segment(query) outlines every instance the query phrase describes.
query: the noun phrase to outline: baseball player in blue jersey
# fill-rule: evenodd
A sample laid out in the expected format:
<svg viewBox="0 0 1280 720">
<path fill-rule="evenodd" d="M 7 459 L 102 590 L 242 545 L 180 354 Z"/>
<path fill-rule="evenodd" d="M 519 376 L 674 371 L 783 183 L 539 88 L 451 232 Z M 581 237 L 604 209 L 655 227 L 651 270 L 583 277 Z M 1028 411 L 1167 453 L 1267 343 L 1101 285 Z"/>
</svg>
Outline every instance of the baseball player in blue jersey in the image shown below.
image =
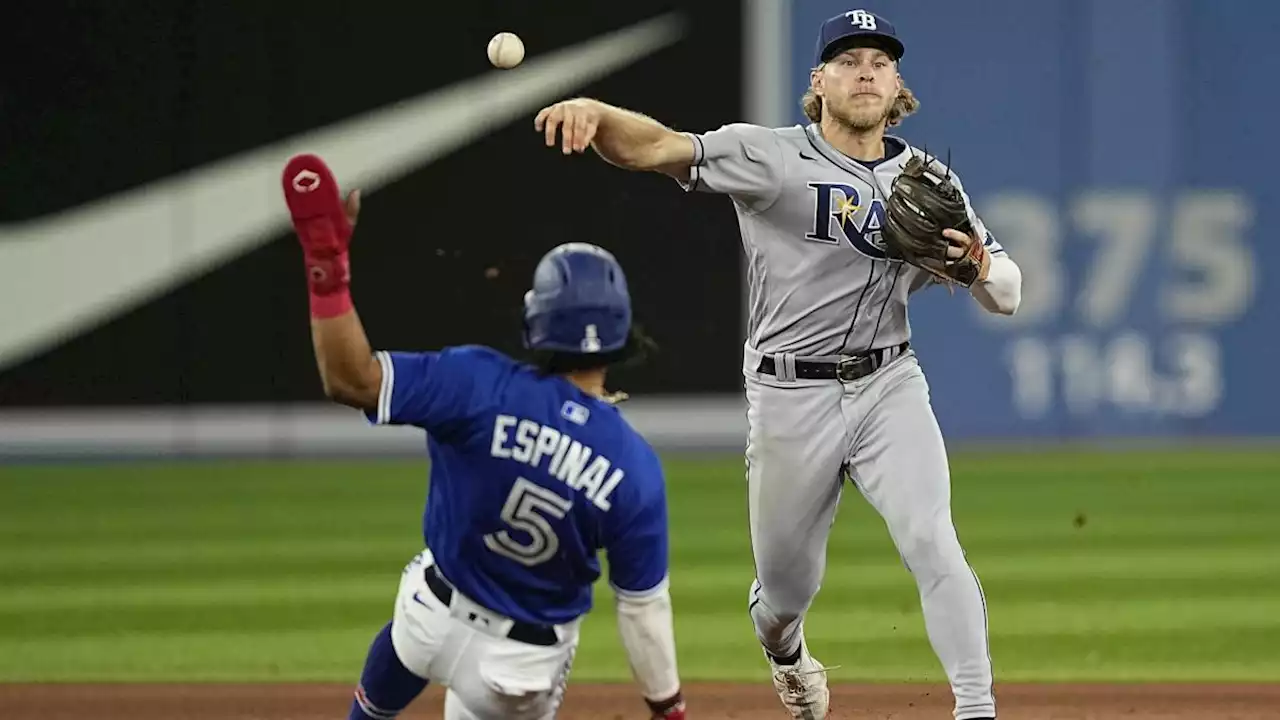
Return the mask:
<svg viewBox="0 0 1280 720">
<path fill-rule="evenodd" d="M 348 245 L 359 209 L 358 192 L 341 199 L 334 177 L 318 156 L 300 154 L 289 161 L 282 176 L 284 195 L 306 260 L 314 351 L 325 391 L 332 400 L 361 410 L 377 425 L 410 425 L 425 430 L 430 460 L 429 490 L 423 520 L 425 547 L 404 569 L 391 618 L 372 643 L 350 710 L 350 720 L 391 720 L 433 681 L 447 688 L 444 713 L 449 720 L 547 719 L 555 717 L 578 642 L 580 622 L 592 607 L 592 586 L 601 574 L 597 551 L 607 551 L 620 633 L 635 678 L 653 718 L 684 719 L 685 711 L 677 670 L 668 577 L 667 513 L 663 471 L 653 450 L 624 420 L 605 391 L 606 368 L 642 356 L 648 341 L 632 326 L 629 294 L 623 270 L 609 253 L 593 244 L 571 243 L 555 248 L 540 261 L 525 299 L 523 340 L 533 357 L 526 363 L 481 346 L 450 347 L 434 352 L 373 352 L 350 299 Z"/>
<path fill-rule="evenodd" d="M 742 369 L 748 407 L 747 478 L 751 538 L 756 574 L 748 594 L 748 609 L 783 704 L 794 717 L 810 720 L 827 716 L 830 698 L 824 666 L 809 653 L 803 621 L 824 575 L 828 534 L 847 480 L 877 509 L 918 588 L 926 632 L 954 692 L 956 720 L 994 719 L 996 714 L 984 597 L 952 522 L 948 461 L 923 372 L 911 344 L 907 308 L 909 295 L 934 283 L 961 284 L 987 312 L 1014 314 L 1020 301 L 1021 271 L 979 219 L 954 172 L 887 132 L 920 107 L 897 70 L 905 48 L 894 27 L 881 16 L 859 8 L 828 19 L 819 30 L 809 88 L 800 104 L 811 123 L 778 129 L 737 122 L 706 133 L 681 133 L 643 115 L 582 97 L 557 103 L 537 114 L 534 127 L 565 154 L 591 149 L 617 167 L 668 174 L 686 189 L 731 197 L 748 262 L 749 317 Z M 897 211 L 921 212 L 901 190 L 929 176 L 949 177 L 961 220 L 937 229 L 948 260 L 940 275 L 889 250 L 886 240 L 920 219 Z"/>
</svg>

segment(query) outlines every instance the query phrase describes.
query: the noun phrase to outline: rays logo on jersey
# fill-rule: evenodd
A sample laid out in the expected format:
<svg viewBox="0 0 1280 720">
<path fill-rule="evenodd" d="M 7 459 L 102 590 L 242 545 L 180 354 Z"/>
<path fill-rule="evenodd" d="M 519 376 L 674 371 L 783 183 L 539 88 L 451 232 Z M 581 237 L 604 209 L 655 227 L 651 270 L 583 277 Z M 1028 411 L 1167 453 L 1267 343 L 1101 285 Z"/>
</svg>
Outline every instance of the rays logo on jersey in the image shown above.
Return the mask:
<svg viewBox="0 0 1280 720">
<path fill-rule="evenodd" d="M 878 197 L 864 203 L 861 194 L 857 188 L 846 183 L 814 181 L 807 184 L 813 191 L 813 225 L 811 231 L 805 234 L 806 239 L 829 244 L 840 244 L 841 236 L 862 254 L 878 259 L 886 259 L 887 253 L 881 231 L 884 225 L 885 213 L 882 201 Z"/>
</svg>

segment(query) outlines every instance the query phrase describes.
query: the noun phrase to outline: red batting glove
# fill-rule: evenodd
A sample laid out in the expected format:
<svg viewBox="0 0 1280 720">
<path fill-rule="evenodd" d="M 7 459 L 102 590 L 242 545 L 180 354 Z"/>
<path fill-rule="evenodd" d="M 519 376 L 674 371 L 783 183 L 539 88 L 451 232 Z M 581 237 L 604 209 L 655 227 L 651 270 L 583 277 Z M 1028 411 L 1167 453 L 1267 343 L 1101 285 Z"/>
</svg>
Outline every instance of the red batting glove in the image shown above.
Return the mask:
<svg viewBox="0 0 1280 720">
<path fill-rule="evenodd" d="M 331 171 L 317 155 L 303 154 L 290 158 L 282 174 L 282 186 L 293 225 L 303 250 L 307 274 L 311 313 L 313 317 L 326 318 L 342 315 L 353 308 L 349 292 L 350 273 L 348 251 L 354 224 L 340 197 L 338 185 Z M 353 194 L 351 202 L 355 203 L 359 198 Z"/>
<path fill-rule="evenodd" d="M 664 701 L 656 702 L 645 699 L 651 714 L 651 720 L 686 720 L 686 708 L 682 694 L 679 690 L 673 697 Z"/>
</svg>

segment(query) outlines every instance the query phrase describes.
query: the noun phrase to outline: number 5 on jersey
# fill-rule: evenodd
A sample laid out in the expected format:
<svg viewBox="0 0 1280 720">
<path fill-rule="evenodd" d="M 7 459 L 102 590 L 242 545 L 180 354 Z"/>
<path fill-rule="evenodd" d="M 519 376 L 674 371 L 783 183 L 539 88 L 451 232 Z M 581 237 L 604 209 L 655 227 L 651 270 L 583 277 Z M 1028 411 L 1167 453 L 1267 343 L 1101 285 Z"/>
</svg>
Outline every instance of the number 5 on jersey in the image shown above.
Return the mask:
<svg viewBox="0 0 1280 720">
<path fill-rule="evenodd" d="M 529 543 L 520 543 L 506 530 L 488 534 L 483 538 L 487 549 L 529 567 L 546 562 L 558 552 L 560 541 L 547 517 L 563 520 L 572 506 L 572 500 L 565 498 L 522 477 L 517 477 L 501 512 L 502 520 L 515 529 L 530 535 Z"/>
</svg>

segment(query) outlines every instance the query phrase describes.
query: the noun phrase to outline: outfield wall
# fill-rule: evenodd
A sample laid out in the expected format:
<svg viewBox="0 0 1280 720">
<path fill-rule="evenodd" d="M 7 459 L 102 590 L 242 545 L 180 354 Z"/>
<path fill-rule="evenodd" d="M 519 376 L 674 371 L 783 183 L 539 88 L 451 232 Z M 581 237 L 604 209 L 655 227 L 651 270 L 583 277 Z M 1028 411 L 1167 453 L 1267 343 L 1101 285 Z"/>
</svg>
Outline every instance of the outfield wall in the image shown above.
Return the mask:
<svg viewBox="0 0 1280 720">
<path fill-rule="evenodd" d="M 297 404 L 262 407 L 239 405 L 193 407 L 188 409 L 120 409 L 29 410 L 0 413 L 0 460 L 146 458 L 167 459 L 233 456 L 297 457 L 302 456 L 424 456 L 424 432 L 414 428 L 369 425 L 360 412 L 326 404 Z M 622 405 L 626 418 L 660 450 L 742 451 L 746 435 L 745 405 L 732 398 L 709 397 L 698 399 L 635 399 Z"/>
<path fill-rule="evenodd" d="M 240 405 L 208 406 L 185 409 L 28 410 L 0 413 L 0 462 L 204 459 L 222 457 L 247 458 L 366 457 L 425 458 L 423 432 L 413 428 L 368 425 L 359 412 L 325 404 L 296 404 L 261 407 Z M 710 396 L 701 398 L 652 398 L 628 400 L 621 408 L 628 419 L 662 453 L 742 453 L 747 433 L 745 404 L 738 398 Z M 947 440 L 952 452 L 1032 452 L 1072 445 L 1088 450 L 1119 450 L 1202 447 L 1215 448 L 1280 447 L 1280 441 L 1271 436 L 1233 436 L 1221 438 L 1136 437 L 1091 438 L 1038 442 L 1019 439 L 961 437 Z"/>
</svg>

